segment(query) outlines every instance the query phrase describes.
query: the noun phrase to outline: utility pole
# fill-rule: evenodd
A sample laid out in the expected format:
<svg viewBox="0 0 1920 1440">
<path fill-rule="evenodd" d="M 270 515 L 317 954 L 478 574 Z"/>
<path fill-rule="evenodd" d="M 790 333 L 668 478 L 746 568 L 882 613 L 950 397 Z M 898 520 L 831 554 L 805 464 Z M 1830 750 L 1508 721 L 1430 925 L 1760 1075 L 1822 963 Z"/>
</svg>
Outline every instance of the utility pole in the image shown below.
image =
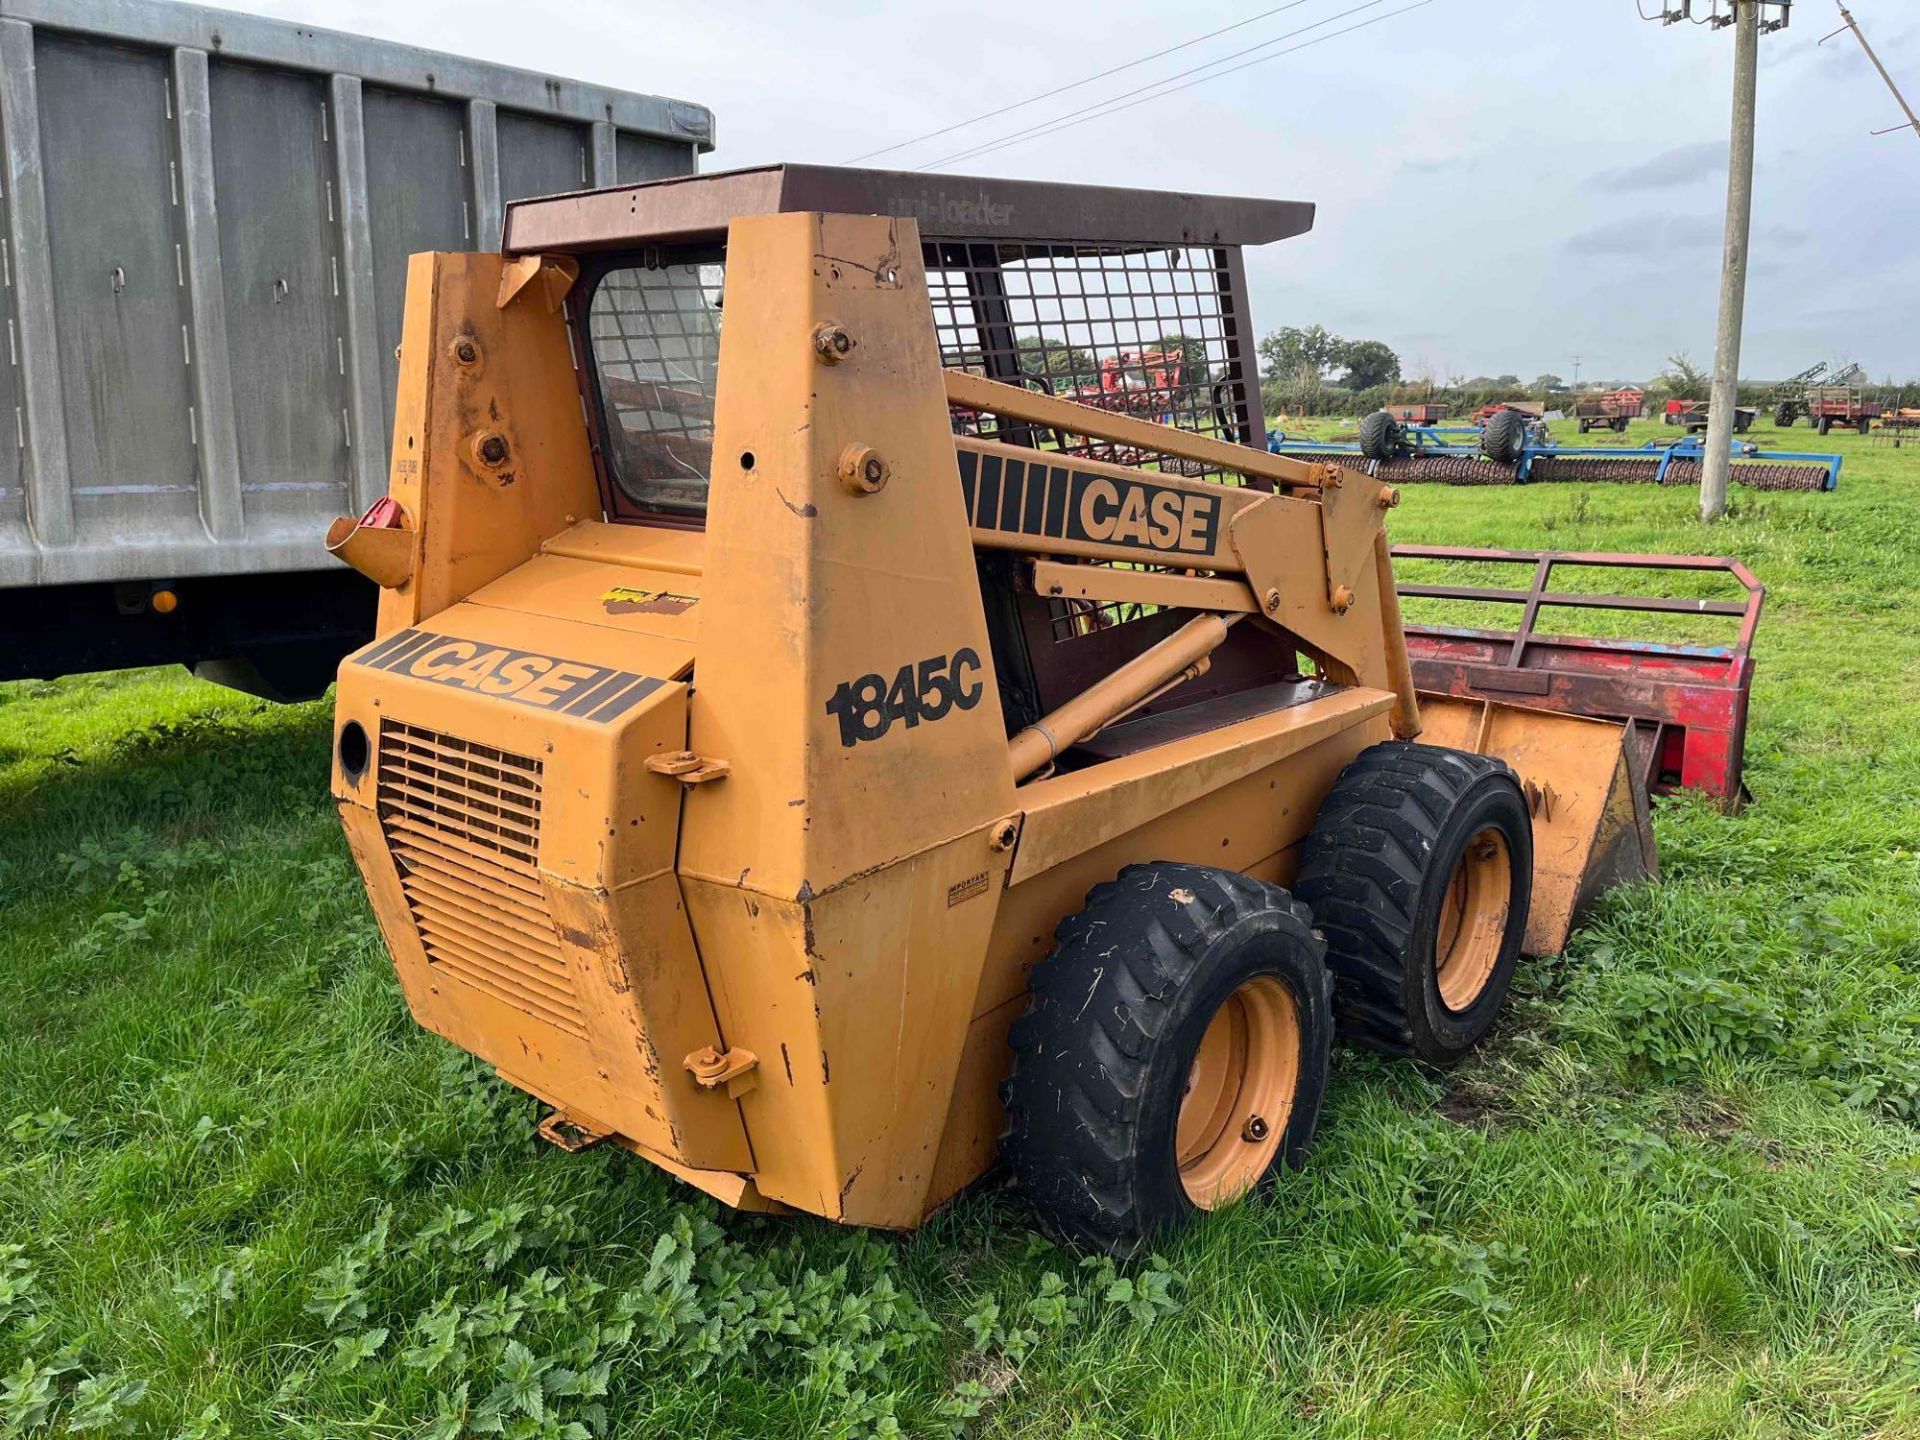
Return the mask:
<svg viewBox="0 0 1920 1440">
<path fill-rule="evenodd" d="M 1884 131 L 1875 131 L 1875 135 L 1891 133 L 1901 128 L 1910 128 L 1920 137 L 1920 118 L 1905 99 L 1891 76 L 1882 63 L 1844 3 L 1838 3 L 1838 10 L 1847 28 L 1851 30 L 1861 47 L 1904 112 L 1909 123 L 1907 127 L 1896 126 Z"/>
<path fill-rule="evenodd" d="M 1761 0 L 1733 0 L 1735 37 L 1734 80 L 1723 263 L 1716 334 L 1716 358 L 1700 491 L 1700 517 L 1710 523 L 1725 514 L 1738 387 L 1752 199 Z"/>
<path fill-rule="evenodd" d="M 1700 496 L 1700 514 L 1704 522 L 1724 516 L 1736 409 L 1751 215 L 1759 37 L 1788 27 L 1793 0 L 1665 0 L 1659 13 L 1641 17 L 1668 25 L 1690 22 L 1717 30 L 1733 26 L 1736 44 L 1723 266 L 1716 335 L 1716 356 Z M 1704 15 L 1694 14 L 1696 5 L 1706 10 Z"/>
</svg>

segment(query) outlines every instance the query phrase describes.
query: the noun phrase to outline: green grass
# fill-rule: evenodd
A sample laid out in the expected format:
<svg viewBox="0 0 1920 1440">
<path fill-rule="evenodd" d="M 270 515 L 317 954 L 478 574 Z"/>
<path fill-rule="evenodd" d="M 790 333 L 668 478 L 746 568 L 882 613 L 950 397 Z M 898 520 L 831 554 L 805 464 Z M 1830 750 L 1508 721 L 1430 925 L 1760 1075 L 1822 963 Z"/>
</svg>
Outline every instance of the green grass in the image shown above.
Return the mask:
<svg viewBox="0 0 1920 1440">
<path fill-rule="evenodd" d="M 1305 1171 L 1120 1274 L 1049 1248 L 1003 1191 L 976 1193 L 906 1240 L 727 1214 L 619 1152 L 564 1156 L 532 1140 L 532 1108 L 408 1020 L 326 799 L 327 708 L 273 708 L 163 672 L 0 686 L 0 1214 L 0 1432 L 379 1436 L 490 1430 L 512 1435 L 797 1436 L 825 1433 L 1029 1436 L 1919 1436 L 1920 1046 L 1920 456 L 1834 435 L 1848 465 L 1837 495 L 1734 493 L 1730 519 L 1703 531 L 1686 490 L 1564 485 L 1494 491 L 1408 486 L 1395 537 L 1436 543 L 1734 553 L 1768 583 L 1747 768 L 1756 803 L 1736 817 L 1684 798 L 1658 809 L 1664 881 L 1611 897 L 1562 958 L 1525 966 L 1509 1016 L 1479 1058 L 1441 1078 L 1341 1049 L 1319 1141 Z"/>
</svg>

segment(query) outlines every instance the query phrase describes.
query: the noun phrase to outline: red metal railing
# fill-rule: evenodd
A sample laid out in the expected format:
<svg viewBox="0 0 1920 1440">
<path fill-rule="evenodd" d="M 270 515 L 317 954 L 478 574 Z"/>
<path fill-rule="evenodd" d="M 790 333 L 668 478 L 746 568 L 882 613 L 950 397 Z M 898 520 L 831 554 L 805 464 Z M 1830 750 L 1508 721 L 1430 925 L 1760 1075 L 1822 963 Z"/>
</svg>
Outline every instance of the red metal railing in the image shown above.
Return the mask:
<svg viewBox="0 0 1920 1440">
<path fill-rule="evenodd" d="M 1744 564 L 1727 557 L 1476 549 L 1413 545 L 1393 547 L 1394 558 L 1508 566 L 1532 563 L 1531 583 L 1525 588 L 1398 583 L 1401 597 L 1522 607 L 1515 628 L 1457 628 L 1410 623 L 1405 626 L 1415 682 L 1421 690 L 1472 699 L 1488 699 L 1632 724 L 1650 792 L 1683 787 L 1703 790 L 1731 808 L 1741 803 L 1744 740 L 1752 676 L 1751 648 L 1766 590 Z M 1720 616 L 1739 620 L 1737 637 L 1731 645 L 1701 645 L 1540 633 L 1540 611 L 1551 606 L 1628 613 Z M 1744 599 L 1701 599 L 1678 595 L 1606 594 L 1551 589 L 1554 572 L 1560 566 L 1726 575 L 1745 589 Z"/>
</svg>

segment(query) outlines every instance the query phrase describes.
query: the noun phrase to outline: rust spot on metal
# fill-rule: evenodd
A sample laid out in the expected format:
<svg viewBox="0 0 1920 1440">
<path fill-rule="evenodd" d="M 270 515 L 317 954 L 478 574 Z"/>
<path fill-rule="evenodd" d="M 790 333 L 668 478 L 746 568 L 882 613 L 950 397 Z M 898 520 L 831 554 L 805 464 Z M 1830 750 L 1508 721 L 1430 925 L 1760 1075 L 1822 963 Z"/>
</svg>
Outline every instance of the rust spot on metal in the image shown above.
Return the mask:
<svg viewBox="0 0 1920 1440">
<path fill-rule="evenodd" d="M 864 1162 L 859 1165 L 848 1175 L 839 1192 L 839 1198 L 843 1208 L 848 1195 L 864 1170 Z"/>
<path fill-rule="evenodd" d="M 810 503 L 796 504 L 789 500 L 776 486 L 776 494 L 783 504 L 794 514 L 802 518 L 815 518 L 818 512 L 817 507 Z"/>
</svg>

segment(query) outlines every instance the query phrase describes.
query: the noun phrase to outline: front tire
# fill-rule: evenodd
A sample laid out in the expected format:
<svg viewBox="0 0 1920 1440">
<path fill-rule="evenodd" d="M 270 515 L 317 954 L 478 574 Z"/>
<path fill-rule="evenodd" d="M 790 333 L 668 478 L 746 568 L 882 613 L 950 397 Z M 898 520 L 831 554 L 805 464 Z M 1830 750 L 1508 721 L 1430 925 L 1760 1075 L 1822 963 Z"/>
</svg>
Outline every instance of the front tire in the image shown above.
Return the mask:
<svg viewBox="0 0 1920 1440">
<path fill-rule="evenodd" d="M 1532 826 L 1526 800 L 1511 769 L 1496 759 L 1396 740 L 1371 747 L 1349 764 L 1326 797 L 1305 844 L 1295 893 L 1309 906 L 1328 944 L 1328 964 L 1335 977 L 1335 1011 L 1341 1034 L 1371 1048 L 1444 1066 L 1458 1062 L 1489 1031 L 1505 997 L 1527 925 L 1532 873 Z"/>
<path fill-rule="evenodd" d="M 1028 1009 L 1009 1032 L 1015 1067 L 1003 1090 L 1009 1124 L 1001 1146 L 1015 1180 L 1048 1231 L 1069 1244 L 1126 1257 L 1198 1214 L 1239 1200 L 1284 1163 L 1297 1169 L 1314 1134 L 1327 1079 L 1334 1026 L 1324 945 L 1305 907 L 1282 890 L 1240 874 L 1187 864 L 1130 865 L 1117 880 L 1094 888 L 1082 910 L 1059 924 L 1054 951 L 1034 969 Z"/>
</svg>

